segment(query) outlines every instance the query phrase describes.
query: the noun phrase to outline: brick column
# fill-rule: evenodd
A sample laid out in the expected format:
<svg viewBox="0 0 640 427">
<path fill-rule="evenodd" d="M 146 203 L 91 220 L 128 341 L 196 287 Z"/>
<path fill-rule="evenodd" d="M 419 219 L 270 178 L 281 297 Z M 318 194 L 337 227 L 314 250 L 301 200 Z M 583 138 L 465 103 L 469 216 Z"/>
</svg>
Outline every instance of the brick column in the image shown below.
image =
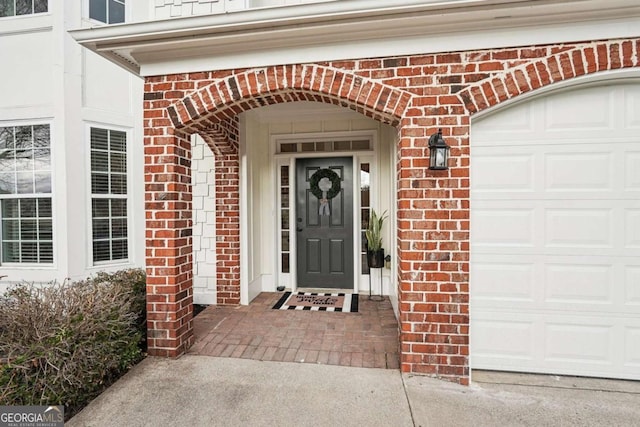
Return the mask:
<svg viewBox="0 0 640 427">
<path fill-rule="evenodd" d="M 469 329 L 468 305 L 469 231 L 468 126 L 420 126 L 419 123 L 468 123 L 468 118 L 461 116 L 459 121 L 450 119 L 451 111 L 446 110 L 441 118 L 421 116 L 419 109 L 412 109 L 416 117 L 403 119 L 400 129 L 398 168 L 398 255 L 401 367 L 403 372 L 428 374 L 463 384 L 469 385 L 468 337 Z M 441 127 L 447 143 L 451 146 L 450 169 L 443 171 L 429 171 L 428 138 Z"/>
<path fill-rule="evenodd" d="M 171 127 L 162 128 L 154 127 L 145 130 L 145 199 L 146 239 L 147 305 L 148 351 L 150 355 L 176 357 L 184 353 L 193 343 L 192 239 L 190 166 L 191 162 L 191 146 L 188 136 L 180 134 Z"/>
<path fill-rule="evenodd" d="M 240 181 L 239 172 L 239 158 L 238 153 L 232 154 L 216 154 L 214 163 L 215 171 L 216 217 L 216 249 L 217 303 L 223 305 L 235 305 L 240 304 L 240 226 L 239 185 Z"/>
</svg>

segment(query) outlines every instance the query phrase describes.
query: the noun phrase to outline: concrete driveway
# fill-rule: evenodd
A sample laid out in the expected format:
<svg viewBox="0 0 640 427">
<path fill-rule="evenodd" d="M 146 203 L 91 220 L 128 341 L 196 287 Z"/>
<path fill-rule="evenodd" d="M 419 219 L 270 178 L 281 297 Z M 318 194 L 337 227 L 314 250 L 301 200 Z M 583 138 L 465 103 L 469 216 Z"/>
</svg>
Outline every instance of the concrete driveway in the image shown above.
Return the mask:
<svg viewBox="0 0 640 427">
<path fill-rule="evenodd" d="M 403 375 L 397 370 L 349 367 L 328 365 L 262 361 L 189 355 L 174 360 L 149 357 L 142 362 L 66 424 L 69 426 L 369 426 L 640 426 L 640 382 L 612 381 L 536 375 L 524 375 L 475 372 L 473 386 L 465 387 L 421 376 Z"/>
</svg>

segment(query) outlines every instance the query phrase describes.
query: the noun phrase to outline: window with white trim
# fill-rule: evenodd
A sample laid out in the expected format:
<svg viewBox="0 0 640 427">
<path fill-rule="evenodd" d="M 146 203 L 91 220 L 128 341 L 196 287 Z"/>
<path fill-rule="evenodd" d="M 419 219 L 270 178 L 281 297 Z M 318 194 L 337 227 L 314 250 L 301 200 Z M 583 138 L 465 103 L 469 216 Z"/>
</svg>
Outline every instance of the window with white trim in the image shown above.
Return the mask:
<svg viewBox="0 0 640 427">
<path fill-rule="evenodd" d="M 125 0 L 89 0 L 89 18 L 105 23 L 110 24 L 121 23 L 125 22 Z"/>
<path fill-rule="evenodd" d="M 93 259 L 94 263 L 98 263 L 128 259 L 127 170 L 127 137 L 126 132 L 92 127 L 90 131 L 91 155 L 91 183 L 92 237 Z"/>
<path fill-rule="evenodd" d="M 48 124 L 35 125 L 0 127 L 0 223 L 1 257 L 2 263 L 47 264 L 53 263 L 53 239 L 51 186 L 51 155 L 50 128 Z"/>
<path fill-rule="evenodd" d="M 0 17 L 4 17 L 25 15 L 48 12 L 48 0 L 0 0 Z"/>
</svg>

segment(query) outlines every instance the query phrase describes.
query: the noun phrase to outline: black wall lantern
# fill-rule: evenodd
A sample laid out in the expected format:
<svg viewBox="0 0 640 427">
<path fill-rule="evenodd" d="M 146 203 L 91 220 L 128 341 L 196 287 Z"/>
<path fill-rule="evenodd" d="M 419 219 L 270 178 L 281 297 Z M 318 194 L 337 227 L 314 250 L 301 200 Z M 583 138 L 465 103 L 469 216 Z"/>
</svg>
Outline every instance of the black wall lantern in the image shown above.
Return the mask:
<svg viewBox="0 0 640 427">
<path fill-rule="evenodd" d="M 448 169 L 448 165 L 449 151 L 450 147 L 446 144 L 442 137 L 442 128 L 438 132 L 430 136 L 429 141 L 430 161 L 430 165 L 429 169 L 434 170 L 444 170 Z"/>
</svg>

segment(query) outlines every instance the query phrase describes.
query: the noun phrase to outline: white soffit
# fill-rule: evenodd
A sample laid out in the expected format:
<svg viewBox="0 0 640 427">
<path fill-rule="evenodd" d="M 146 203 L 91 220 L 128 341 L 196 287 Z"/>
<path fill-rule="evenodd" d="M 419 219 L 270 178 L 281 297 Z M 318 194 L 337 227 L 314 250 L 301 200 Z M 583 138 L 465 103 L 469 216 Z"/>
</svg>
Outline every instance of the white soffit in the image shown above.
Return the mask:
<svg viewBox="0 0 640 427">
<path fill-rule="evenodd" d="M 359 0 L 330 2 L 264 9 L 255 9 L 216 15 L 205 15 L 90 28 L 69 32 L 79 43 L 127 69 L 142 76 L 171 73 L 307 62 L 491 48 L 639 36 L 640 32 L 640 3 L 636 0 L 505 0 L 401 1 Z"/>
</svg>

